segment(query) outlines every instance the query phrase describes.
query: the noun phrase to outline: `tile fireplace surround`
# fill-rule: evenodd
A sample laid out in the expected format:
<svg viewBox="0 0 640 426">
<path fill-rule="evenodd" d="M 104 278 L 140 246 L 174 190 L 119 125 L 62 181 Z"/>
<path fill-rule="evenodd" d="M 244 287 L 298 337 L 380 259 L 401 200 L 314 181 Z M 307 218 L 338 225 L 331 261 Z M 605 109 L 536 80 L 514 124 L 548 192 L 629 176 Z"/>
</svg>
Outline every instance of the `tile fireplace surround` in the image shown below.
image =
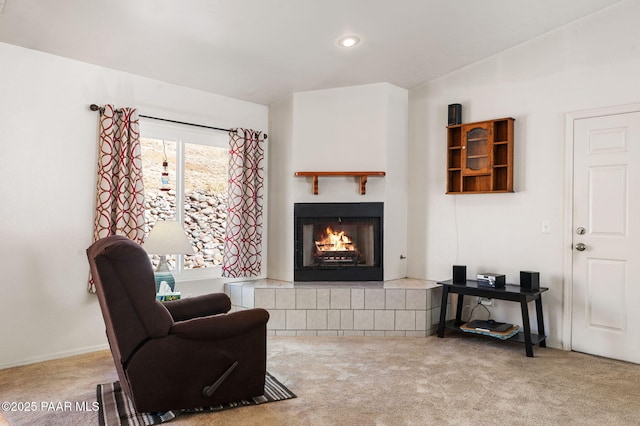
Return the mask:
<svg viewBox="0 0 640 426">
<path fill-rule="evenodd" d="M 256 307 L 267 309 L 271 315 L 267 326 L 269 336 L 368 336 L 421 337 L 433 334 L 439 321 L 441 289 L 434 281 L 407 279 L 379 282 L 298 282 L 294 283 L 264 279 L 260 280 L 226 283 L 224 287 L 225 293 L 231 297 L 232 311 Z"/>
</svg>

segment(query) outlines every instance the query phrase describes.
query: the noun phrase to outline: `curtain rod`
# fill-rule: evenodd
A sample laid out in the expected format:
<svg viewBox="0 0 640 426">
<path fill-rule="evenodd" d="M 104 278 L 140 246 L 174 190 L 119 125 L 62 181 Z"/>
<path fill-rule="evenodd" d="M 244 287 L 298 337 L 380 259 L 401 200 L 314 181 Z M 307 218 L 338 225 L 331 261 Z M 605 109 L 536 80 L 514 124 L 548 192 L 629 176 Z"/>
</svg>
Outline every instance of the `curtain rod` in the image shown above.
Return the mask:
<svg viewBox="0 0 640 426">
<path fill-rule="evenodd" d="M 204 125 L 185 122 L 168 119 L 150 116 L 139 114 L 139 117 L 168 122 L 185 125 L 203 128 L 215 130 L 228 132 L 237 133 L 237 131 L 233 129 L 227 129 L 216 127 Z M 100 111 L 100 113 L 104 113 L 104 108 L 99 106 L 95 104 L 91 104 L 89 108 L 93 111 Z M 264 138 L 266 139 L 268 135 L 264 134 Z M 118 112 L 120 111 L 116 110 Z"/>
</svg>

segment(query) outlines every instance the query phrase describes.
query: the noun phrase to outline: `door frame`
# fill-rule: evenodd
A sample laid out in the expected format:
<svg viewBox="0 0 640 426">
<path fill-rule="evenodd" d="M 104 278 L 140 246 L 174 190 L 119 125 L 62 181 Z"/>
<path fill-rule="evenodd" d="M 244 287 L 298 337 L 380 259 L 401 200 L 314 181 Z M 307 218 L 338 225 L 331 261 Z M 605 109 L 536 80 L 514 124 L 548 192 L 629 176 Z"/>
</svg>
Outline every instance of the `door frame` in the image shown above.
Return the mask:
<svg viewBox="0 0 640 426">
<path fill-rule="evenodd" d="M 573 302 L 572 298 L 573 290 L 573 258 L 574 254 L 573 247 L 573 203 L 574 195 L 573 191 L 574 183 L 574 120 L 637 112 L 640 112 L 640 103 L 631 104 L 608 107 L 570 112 L 565 115 L 565 166 L 564 209 L 563 245 L 565 254 L 563 261 L 564 288 L 563 295 L 564 302 L 563 317 L 563 340 L 562 349 L 567 350 L 572 350 L 572 312 Z"/>
</svg>

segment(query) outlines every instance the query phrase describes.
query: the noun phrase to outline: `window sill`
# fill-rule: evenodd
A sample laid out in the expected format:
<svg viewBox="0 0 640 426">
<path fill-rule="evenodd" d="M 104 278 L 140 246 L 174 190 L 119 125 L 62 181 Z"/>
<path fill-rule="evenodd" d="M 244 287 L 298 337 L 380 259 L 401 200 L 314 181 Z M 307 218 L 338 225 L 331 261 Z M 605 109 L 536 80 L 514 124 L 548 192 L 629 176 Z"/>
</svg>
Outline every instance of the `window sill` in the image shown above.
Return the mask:
<svg viewBox="0 0 640 426">
<path fill-rule="evenodd" d="M 206 279 L 215 279 L 222 278 L 222 269 L 219 265 L 215 267 L 201 268 L 183 270 L 179 272 L 174 272 L 174 276 L 177 282 L 196 281 Z"/>
</svg>

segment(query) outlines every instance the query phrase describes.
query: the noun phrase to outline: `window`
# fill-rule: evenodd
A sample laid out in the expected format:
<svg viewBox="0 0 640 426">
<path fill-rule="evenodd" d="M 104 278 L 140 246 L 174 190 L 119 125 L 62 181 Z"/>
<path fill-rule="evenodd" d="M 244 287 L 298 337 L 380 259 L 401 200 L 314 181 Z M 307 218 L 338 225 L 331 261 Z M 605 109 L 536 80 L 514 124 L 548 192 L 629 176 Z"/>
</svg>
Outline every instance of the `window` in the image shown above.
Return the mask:
<svg viewBox="0 0 640 426">
<path fill-rule="evenodd" d="M 152 122 L 152 120 L 141 120 L 141 140 L 144 186 L 145 190 L 145 214 L 149 230 L 159 220 L 176 220 L 183 224 L 185 231 L 197 254 L 184 256 L 166 256 L 175 275 L 183 279 L 220 276 L 226 224 L 227 202 L 228 164 L 229 159 L 228 136 L 223 132 L 208 130 L 192 129 L 185 126 Z M 163 186 L 162 175 L 165 170 L 163 161 L 167 162 L 168 184 Z M 154 256 L 151 261 L 157 264 L 160 256 Z"/>
</svg>

